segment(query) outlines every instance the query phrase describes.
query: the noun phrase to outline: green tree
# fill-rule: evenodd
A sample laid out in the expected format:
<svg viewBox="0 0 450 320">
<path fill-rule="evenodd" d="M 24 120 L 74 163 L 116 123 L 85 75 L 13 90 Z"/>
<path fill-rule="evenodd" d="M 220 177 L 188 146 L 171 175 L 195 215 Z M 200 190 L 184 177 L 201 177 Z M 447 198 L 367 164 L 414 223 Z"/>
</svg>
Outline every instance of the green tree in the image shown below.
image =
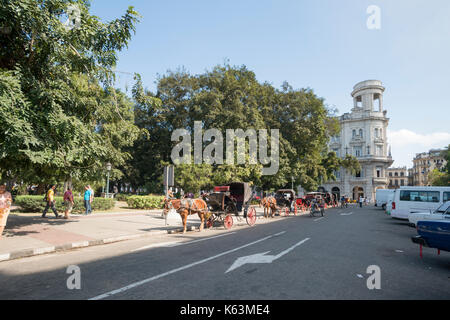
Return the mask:
<svg viewBox="0 0 450 320">
<path fill-rule="evenodd" d="M 429 173 L 428 178 L 428 179 L 433 186 L 450 186 L 450 146 L 449 144 L 448 148 L 442 151 L 442 156 L 445 160 L 447 164 L 440 169 L 434 169 L 433 171 Z"/>
<path fill-rule="evenodd" d="M 48 0 L 0 0 L 0 25 L 2 29 L 0 36 L 0 124 L 4 129 L 0 134 L 0 171 L 4 176 L 7 172 L 10 177 L 19 177 L 24 181 L 45 183 L 72 179 L 98 181 L 104 177 L 104 163 L 111 162 L 114 166 L 113 177 L 120 177 L 121 171 L 117 168 L 130 159 L 130 154 L 124 151 L 138 136 L 140 131 L 134 124 L 133 102 L 122 93 L 113 88 L 114 76 L 113 69 L 117 61 L 117 53 L 126 47 L 138 21 L 138 15 L 131 6 L 123 16 L 108 23 L 102 23 L 98 17 L 89 14 L 90 1 Z M 81 13 L 79 26 L 68 31 L 62 23 L 69 5 L 76 5 Z"/>
<path fill-rule="evenodd" d="M 280 90 L 267 83 L 261 83 L 257 81 L 255 74 L 244 66 L 236 67 L 225 64 L 199 75 L 192 75 L 183 69 L 161 76 L 158 81 L 156 94 L 142 89 L 142 84 L 139 80 L 133 90 L 136 103 L 135 116 L 137 125 L 148 132 L 137 140 L 132 148 L 133 158 L 130 165 L 133 169 L 129 176 L 135 185 L 150 185 L 160 192 L 163 186 L 157 182 L 162 173 L 162 164 L 170 162 L 171 151 L 176 142 L 171 142 L 171 133 L 178 128 L 188 129 L 193 137 L 193 121 L 202 121 L 204 129 L 215 128 L 221 131 L 225 138 L 225 129 L 280 129 L 280 164 L 278 173 L 272 176 L 260 176 L 260 166 L 240 165 L 212 165 L 212 172 L 209 184 L 221 184 L 235 180 L 248 181 L 265 189 L 291 186 L 291 177 L 295 177 L 295 184 L 300 184 L 308 190 L 316 189 L 323 179 L 332 178 L 332 173 L 341 163 L 334 153 L 329 153 L 327 147 L 328 138 L 339 131 L 339 125 L 331 109 L 326 108 L 323 100 L 315 95 L 312 89 L 295 90 L 286 82 Z M 347 161 L 342 164 L 351 166 L 355 163 Z M 189 172 L 190 169 L 182 167 L 181 172 Z"/>
</svg>

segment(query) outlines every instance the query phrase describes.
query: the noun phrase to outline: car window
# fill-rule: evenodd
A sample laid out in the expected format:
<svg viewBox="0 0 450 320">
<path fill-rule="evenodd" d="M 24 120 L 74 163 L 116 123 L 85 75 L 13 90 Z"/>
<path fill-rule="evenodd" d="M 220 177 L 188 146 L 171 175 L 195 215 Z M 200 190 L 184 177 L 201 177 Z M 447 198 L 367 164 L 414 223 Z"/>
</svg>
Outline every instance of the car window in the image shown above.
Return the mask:
<svg viewBox="0 0 450 320">
<path fill-rule="evenodd" d="M 444 202 L 449 201 L 450 201 L 450 192 L 443 192 L 443 200 Z"/>
<path fill-rule="evenodd" d="M 438 191 L 434 191 L 432 192 L 428 192 L 427 201 L 430 202 L 439 202 L 440 198 L 440 192 Z"/>
<path fill-rule="evenodd" d="M 447 202 L 443 204 L 436 209 L 436 213 L 445 213 L 450 207 L 450 201 L 448 202 Z"/>
<path fill-rule="evenodd" d="M 439 191 L 410 191 L 402 190 L 400 193 L 400 201 L 404 201 L 425 202 L 433 202 L 435 203 L 440 201 L 440 195 Z"/>
</svg>

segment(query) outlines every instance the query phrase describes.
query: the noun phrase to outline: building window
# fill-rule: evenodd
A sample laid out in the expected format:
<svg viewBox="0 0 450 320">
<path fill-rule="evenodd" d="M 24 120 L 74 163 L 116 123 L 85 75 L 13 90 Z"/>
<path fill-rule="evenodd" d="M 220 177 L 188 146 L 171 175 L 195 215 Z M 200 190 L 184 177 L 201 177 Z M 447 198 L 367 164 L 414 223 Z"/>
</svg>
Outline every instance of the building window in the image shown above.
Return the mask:
<svg viewBox="0 0 450 320">
<path fill-rule="evenodd" d="M 379 167 L 377 167 L 376 172 L 377 178 L 381 178 L 382 176 L 382 169 Z"/>
<path fill-rule="evenodd" d="M 376 155 L 378 156 L 382 156 L 382 146 L 376 146 Z"/>
<path fill-rule="evenodd" d="M 392 177 L 392 172 L 389 172 L 389 177 Z"/>
<path fill-rule="evenodd" d="M 355 138 L 356 136 L 356 130 L 352 130 L 352 137 Z"/>
<path fill-rule="evenodd" d="M 363 130 L 361 129 L 359 129 L 359 134 L 360 138 L 363 138 Z"/>
<path fill-rule="evenodd" d="M 379 137 L 379 133 L 378 128 L 375 128 L 375 137 L 378 138 Z"/>
<path fill-rule="evenodd" d="M 354 147 L 354 155 L 357 157 L 361 157 L 362 155 L 362 147 Z"/>
<path fill-rule="evenodd" d="M 405 182 L 402 178 L 401 182 L 401 186 L 405 186 Z"/>
</svg>

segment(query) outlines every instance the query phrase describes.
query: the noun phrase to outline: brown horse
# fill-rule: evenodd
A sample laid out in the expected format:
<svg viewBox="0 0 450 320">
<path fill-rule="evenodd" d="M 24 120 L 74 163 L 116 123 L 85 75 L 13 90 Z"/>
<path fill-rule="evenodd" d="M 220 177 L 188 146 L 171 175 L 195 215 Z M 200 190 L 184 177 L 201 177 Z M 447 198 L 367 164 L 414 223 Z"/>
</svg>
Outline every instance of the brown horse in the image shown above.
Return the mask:
<svg viewBox="0 0 450 320">
<path fill-rule="evenodd" d="M 275 197 L 269 196 L 262 199 L 261 204 L 264 208 L 264 217 L 267 218 L 269 217 L 269 209 L 270 211 L 270 215 L 273 219 L 274 215 L 274 214 L 277 210 L 276 201 Z"/>
<path fill-rule="evenodd" d="M 201 199 L 174 199 L 164 198 L 164 208 L 163 213 L 167 219 L 168 210 L 175 209 L 179 213 L 182 219 L 183 227 L 183 234 L 186 233 L 187 225 L 187 217 L 192 214 L 198 214 L 199 218 L 201 219 L 201 223 L 199 231 L 201 232 L 204 227 L 205 217 L 208 213 L 208 209 L 207 205 L 205 201 Z"/>
</svg>

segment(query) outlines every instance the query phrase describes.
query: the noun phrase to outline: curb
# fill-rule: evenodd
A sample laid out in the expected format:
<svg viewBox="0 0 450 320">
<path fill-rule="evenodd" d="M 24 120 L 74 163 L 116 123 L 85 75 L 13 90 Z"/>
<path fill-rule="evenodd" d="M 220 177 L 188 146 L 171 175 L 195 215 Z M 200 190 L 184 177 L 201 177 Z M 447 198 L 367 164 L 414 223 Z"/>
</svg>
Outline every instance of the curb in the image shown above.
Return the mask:
<svg viewBox="0 0 450 320">
<path fill-rule="evenodd" d="M 56 246 L 44 247 L 32 249 L 27 249 L 10 252 L 11 253 L 0 254 L 0 262 L 13 260 L 28 257 L 58 252 L 68 251 L 73 249 L 82 248 L 107 244 L 123 241 L 147 237 L 164 234 L 170 233 L 174 230 L 163 230 L 161 231 L 156 231 L 149 233 L 144 233 L 128 235 L 121 236 L 102 239 L 93 240 L 68 243 Z"/>
</svg>

